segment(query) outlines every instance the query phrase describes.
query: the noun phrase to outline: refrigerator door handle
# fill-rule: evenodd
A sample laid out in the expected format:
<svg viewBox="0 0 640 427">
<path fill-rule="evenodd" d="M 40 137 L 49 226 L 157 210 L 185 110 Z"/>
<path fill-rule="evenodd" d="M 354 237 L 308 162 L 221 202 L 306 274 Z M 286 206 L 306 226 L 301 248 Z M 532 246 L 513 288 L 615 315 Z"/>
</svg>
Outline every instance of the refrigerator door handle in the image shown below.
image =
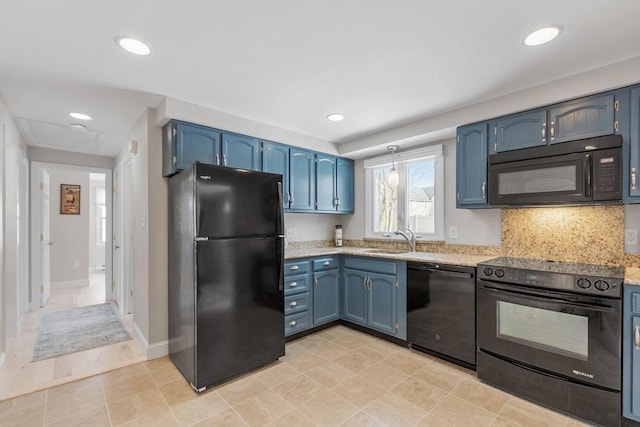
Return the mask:
<svg viewBox="0 0 640 427">
<path fill-rule="evenodd" d="M 277 225 L 278 229 L 276 234 L 279 235 L 284 235 L 284 222 L 283 199 L 283 195 L 282 182 L 278 182 L 278 207 L 279 205 L 278 212 L 278 223 Z"/>
<path fill-rule="evenodd" d="M 279 271 L 278 276 L 278 287 L 279 291 L 283 292 L 284 290 L 284 237 L 278 237 L 278 261 L 279 265 L 278 270 Z"/>
</svg>

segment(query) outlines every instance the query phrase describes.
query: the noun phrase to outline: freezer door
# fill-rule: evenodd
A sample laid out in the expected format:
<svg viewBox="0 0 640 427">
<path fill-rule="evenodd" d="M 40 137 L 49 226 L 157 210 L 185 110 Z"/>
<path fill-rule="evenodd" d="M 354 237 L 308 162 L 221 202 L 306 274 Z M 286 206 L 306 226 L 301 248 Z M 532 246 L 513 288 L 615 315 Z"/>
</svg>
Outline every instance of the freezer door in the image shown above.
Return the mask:
<svg viewBox="0 0 640 427">
<path fill-rule="evenodd" d="M 272 362 L 284 355 L 284 301 L 282 275 L 283 247 L 281 238 L 255 238 L 251 239 L 225 239 L 196 242 L 197 274 L 196 376 L 197 388 L 208 387 Z"/>
<path fill-rule="evenodd" d="M 282 180 L 282 176 L 273 174 L 201 164 L 196 164 L 195 175 L 196 197 L 196 236 L 210 239 L 267 236 L 276 236 L 282 233 L 279 226 L 281 220 L 281 196 L 278 185 Z"/>
</svg>

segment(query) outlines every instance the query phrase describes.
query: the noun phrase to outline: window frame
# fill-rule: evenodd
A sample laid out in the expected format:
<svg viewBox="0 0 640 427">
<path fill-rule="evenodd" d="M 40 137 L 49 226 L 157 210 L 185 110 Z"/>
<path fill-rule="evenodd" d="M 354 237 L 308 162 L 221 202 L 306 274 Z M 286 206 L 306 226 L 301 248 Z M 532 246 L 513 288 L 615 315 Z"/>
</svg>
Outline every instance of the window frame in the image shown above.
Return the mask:
<svg viewBox="0 0 640 427">
<path fill-rule="evenodd" d="M 438 144 L 417 149 L 401 152 L 394 155 L 396 168 L 400 176 L 397 195 L 398 219 L 398 227 L 405 227 L 408 222 L 408 217 L 409 202 L 407 192 L 407 163 L 420 160 L 433 157 L 435 161 L 434 168 L 434 233 L 417 233 L 417 241 L 444 241 L 444 223 L 445 186 L 444 177 L 444 148 L 442 144 Z M 365 178 L 365 239 L 378 239 L 404 241 L 403 237 L 387 232 L 373 232 L 375 199 L 374 188 L 374 175 L 373 170 L 380 167 L 392 167 L 392 161 L 391 154 L 364 160 Z"/>
</svg>

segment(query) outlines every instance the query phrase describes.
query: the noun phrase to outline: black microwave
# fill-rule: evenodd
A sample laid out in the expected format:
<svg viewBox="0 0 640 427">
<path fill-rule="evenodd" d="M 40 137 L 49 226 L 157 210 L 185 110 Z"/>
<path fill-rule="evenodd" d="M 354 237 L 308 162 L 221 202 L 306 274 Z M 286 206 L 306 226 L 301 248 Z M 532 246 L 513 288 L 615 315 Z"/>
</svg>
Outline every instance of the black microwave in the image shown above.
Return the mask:
<svg viewBox="0 0 640 427">
<path fill-rule="evenodd" d="M 622 136 L 612 135 L 544 146 L 498 153 L 489 156 L 489 204 L 497 207 L 524 206 L 597 204 L 620 203 L 622 196 Z"/>
</svg>

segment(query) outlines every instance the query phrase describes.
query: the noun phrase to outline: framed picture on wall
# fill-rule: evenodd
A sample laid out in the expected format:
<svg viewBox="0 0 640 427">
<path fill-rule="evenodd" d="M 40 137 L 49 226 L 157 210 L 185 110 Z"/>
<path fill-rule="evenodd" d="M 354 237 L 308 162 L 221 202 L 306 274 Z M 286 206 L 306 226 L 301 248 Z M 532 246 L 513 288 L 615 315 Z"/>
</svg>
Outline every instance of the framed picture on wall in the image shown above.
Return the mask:
<svg viewBox="0 0 640 427">
<path fill-rule="evenodd" d="M 60 186 L 60 214 L 80 215 L 80 201 L 81 189 L 80 185 L 62 184 Z"/>
</svg>

